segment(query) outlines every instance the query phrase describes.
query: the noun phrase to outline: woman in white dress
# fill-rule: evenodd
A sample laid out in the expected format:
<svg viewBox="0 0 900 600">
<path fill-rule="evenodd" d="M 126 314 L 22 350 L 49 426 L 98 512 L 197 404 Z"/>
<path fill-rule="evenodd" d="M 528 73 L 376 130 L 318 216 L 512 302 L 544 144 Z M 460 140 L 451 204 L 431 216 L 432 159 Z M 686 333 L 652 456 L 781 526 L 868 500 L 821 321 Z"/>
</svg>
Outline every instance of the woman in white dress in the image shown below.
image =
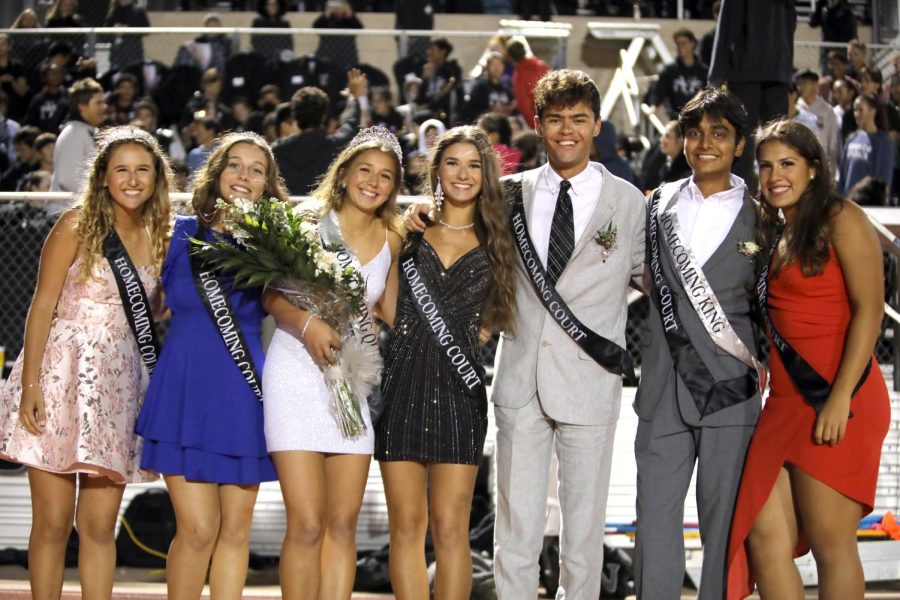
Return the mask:
<svg viewBox="0 0 900 600">
<path fill-rule="evenodd" d="M 374 447 L 374 433 L 366 401 L 360 403 L 366 428 L 363 435 L 350 439 L 344 437 L 330 409 L 330 400 L 322 369 L 335 362 L 334 351 L 341 348 L 341 336 L 313 312 L 296 309 L 277 292 L 267 292 L 263 303 L 279 324 L 269 347 L 263 377 L 266 440 L 280 480 L 287 514 L 287 530 L 281 551 L 280 576 L 283 598 L 350 599 L 356 568 L 356 527 Z M 403 242 L 394 223 L 396 198 L 402 181 L 401 152 L 396 138 L 386 128 L 374 127 L 362 130 L 331 165 L 313 195 L 322 205 L 319 231 L 331 230 L 355 257 L 354 264 L 366 280 L 366 301 L 370 313 L 384 292 L 387 276 Z"/>
</svg>

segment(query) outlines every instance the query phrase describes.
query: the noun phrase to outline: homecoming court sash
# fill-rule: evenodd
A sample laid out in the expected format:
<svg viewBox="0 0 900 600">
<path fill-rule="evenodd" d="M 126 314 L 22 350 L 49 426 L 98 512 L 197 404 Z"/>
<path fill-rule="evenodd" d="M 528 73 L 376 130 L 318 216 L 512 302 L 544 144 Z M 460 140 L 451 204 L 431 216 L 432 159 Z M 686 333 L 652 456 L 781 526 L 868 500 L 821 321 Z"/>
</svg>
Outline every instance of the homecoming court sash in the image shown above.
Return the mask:
<svg viewBox="0 0 900 600">
<path fill-rule="evenodd" d="M 627 382 L 636 382 L 631 356 L 624 348 L 590 330 L 574 314 L 549 280 L 545 268 L 541 263 L 527 229 L 525 214 L 520 187 L 515 193 L 510 216 L 510 224 L 520 258 L 534 290 L 541 302 L 554 320 L 577 345 L 597 363 L 616 375 L 624 376 Z"/>
<path fill-rule="evenodd" d="M 442 302 L 425 273 L 420 268 L 416 259 L 417 248 L 400 258 L 400 269 L 409 287 L 411 297 L 419 319 L 431 331 L 433 339 L 458 382 L 466 394 L 481 401 L 487 402 L 485 385 L 479 374 L 476 362 L 466 348 L 466 338 L 457 331 L 454 323 L 449 317 Z"/>
<path fill-rule="evenodd" d="M 152 316 L 149 299 L 136 269 L 118 234 L 113 227 L 103 243 L 103 251 L 113 273 L 129 326 L 137 343 L 142 360 L 150 376 L 153 372 L 159 355 L 159 343 Z"/>
<path fill-rule="evenodd" d="M 233 361 L 258 400 L 262 402 L 262 393 L 259 375 L 228 294 L 221 281 L 213 271 L 205 269 L 200 253 L 188 248 L 189 257 L 193 280 L 199 296 L 218 331 Z"/>
<path fill-rule="evenodd" d="M 674 195 L 670 206 L 660 216 L 661 189 L 651 195 L 647 225 L 652 283 L 651 297 L 659 312 L 667 342 L 671 351 L 676 369 L 687 387 L 702 417 L 746 400 L 766 387 L 766 368 L 756 359 L 733 329 L 711 287 L 688 246 L 684 244 L 675 209 L 679 192 Z M 714 344 L 747 366 L 751 370 L 745 375 L 728 380 L 717 381 L 698 353 L 678 314 L 677 300 L 672 290 L 675 285 L 681 286 Z M 679 280 L 674 284 L 668 280 L 661 266 L 660 247 L 663 243 L 668 248 Z M 663 231 L 664 239 L 660 239 L 660 226 Z"/>
<path fill-rule="evenodd" d="M 770 318 L 767 301 L 768 295 L 768 279 L 770 271 L 769 262 L 773 256 L 783 232 L 779 230 L 767 256 L 767 261 L 760 273 L 757 283 L 757 293 L 760 309 L 764 322 L 770 333 L 775 347 L 790 378 L 808 404 L 814 408 L 817 413 L 821 410 L 829 396 L 832 388 L 831 384 L 816 371 L 778 332 Z M 855 396 L 866 380 L 871 369 L 871 360 L 869 360 L 851 395 Z"/>
</svg>

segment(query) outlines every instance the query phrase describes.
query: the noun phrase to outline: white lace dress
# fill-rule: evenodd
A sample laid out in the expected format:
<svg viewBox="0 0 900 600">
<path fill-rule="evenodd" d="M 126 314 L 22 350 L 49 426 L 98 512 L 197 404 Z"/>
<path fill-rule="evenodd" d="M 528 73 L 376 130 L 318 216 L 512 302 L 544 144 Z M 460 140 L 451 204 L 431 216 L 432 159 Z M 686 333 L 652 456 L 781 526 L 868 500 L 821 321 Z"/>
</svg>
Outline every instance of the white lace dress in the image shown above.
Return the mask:
<svg viewBox="0 0 900 600">
<path fill-rule="evenodd" d="M 274 334 L 267 352 L 263 375 L 263 396 L 266 444 L 269 452 L 296 450 L 346 454 L 372 454 L 374 450 L 374 433 L 367 403 L 363 400 L 361 409 L 367 428 L 365 435 L 355 440 L 348 440 L 343 437 L 329 409 L 330 400 L 323 374 L 311 358 L 302 342 L 289 333 L 279 328 Z M 380 252 L 360 269 L 366 282 L 366 299 L 370 309 L 383 294 L 392 259 L 387 240 Z"/>
</svg>

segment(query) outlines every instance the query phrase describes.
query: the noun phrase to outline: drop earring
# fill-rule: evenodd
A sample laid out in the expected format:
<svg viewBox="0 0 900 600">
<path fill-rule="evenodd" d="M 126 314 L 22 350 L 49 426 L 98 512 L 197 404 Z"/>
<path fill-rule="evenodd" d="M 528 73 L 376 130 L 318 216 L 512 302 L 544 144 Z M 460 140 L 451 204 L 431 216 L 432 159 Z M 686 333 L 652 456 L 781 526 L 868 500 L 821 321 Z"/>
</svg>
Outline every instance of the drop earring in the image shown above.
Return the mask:
<svg viewBox="0 0 900 600">
<path fill-rule="evenodd" d="M 434 192 L 434 204 L 436 212 L 441 212 L 444 196 L 444 194 L 439 177 L 436 177 L 436 184 Z"/>
</svg>

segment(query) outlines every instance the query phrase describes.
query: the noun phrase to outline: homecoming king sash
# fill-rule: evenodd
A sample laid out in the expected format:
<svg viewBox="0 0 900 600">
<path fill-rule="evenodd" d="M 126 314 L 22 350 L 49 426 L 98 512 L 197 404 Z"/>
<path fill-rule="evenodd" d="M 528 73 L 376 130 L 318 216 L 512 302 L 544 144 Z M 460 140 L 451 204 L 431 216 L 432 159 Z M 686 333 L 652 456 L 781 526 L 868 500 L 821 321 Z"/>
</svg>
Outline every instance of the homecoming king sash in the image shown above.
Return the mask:
<svg viewBox="0 0 900 600">
<path fill-rule="evenodd" d="M 657 307 L 677 371 L 688 388 L 702 418 L 744 400 L 765 389 L 766 373 L 764 366 L 753 356 L 733 329 L 706 278 L 688 246 L 683 243 L 675 209 L 679 192 L 674 193 L 670 207 L 660 216 L 661 189 L 651 195 L 647 225 L 652 283 L 651 297 Z M 673 285 L 681 286 L 714 344 L 752 369 L 748 374 L 729 380 L 717 381 L 696 350 L 678 314 L 677 301 L 672 291 Z M 663 243 L 667 246 L 679 279 L 676 285 L 669 282 L 662 269 L 660 261 L 660 247 Z M 660 240 L 660 226 L 666 239 Z"/>
<path fill-rule="evenodd" d="M 152 375 L 159 355 L 159 343 L 152 317 L 149 299 L 136 269 L 116 230 L 112 229 L 103 244 L 103 252 L 111 267 L 129 326 L 137 343 L 142 360 L 148 370 L 148 374 Z"/>
<path fill-rule="evenodd" d="M 764 321 L 772 337 L 773 343 L 778 352 L 786 371 L 806 402 L 812 406 L 818 413 L 824 405 L 831 392 L 832 385 L 816 371 L 778 332 L 770 318 L 767 304 L 769 268 L 769 264 L 781 237 L 781 230 L 775 237 L 768 256 L 766 263 L 760 273 L 757 283 L 757 294 L 761 313 Z M 850 397 L 855 395 L 864 383 L 871 369 L 871 360 L 870 358 Z"/>
<path fill-rule="evenodd" d="M 513 201 L 510 222 L 518 253 L 536 295 L 554 320 L 577 345 L 597 363 L 613 373 L 625 377 L 628 382 L 636 381 L 631 356 L 625 349 L 592 331 L 574 316 L 571 310 L 550 282 L 545 269 L 539 259 L 527 229 L 521 189 L 517 189 Z"/>
<path fill-rule="evenodd" d="M 413 251 L 401 258 L 399 267 L 409 286 L 410 294 L 418 316 L 431 332 L 434 340 L 455 377 L 467 394 L 480 400 L 486 401 L 486 392 L 484 383 L 479 375 L 477 364 L 466 348 L 466 338 L 455 330 L 454 324 L 448 316 L 443 304 L 435 292 L 425 273 L 421 271 L 416 260 L 416 252 Z"/>
<path fill-rule="evenodd" d="M 204 268 L 203 261 L 198 252 L 188 248 L 189 257 L 193 280 L 198 293 L 236 366 L 258 400 L 262 402 L 262 393 L 259 376 L 227 292 L 215 273 Z"/>
</svg>

